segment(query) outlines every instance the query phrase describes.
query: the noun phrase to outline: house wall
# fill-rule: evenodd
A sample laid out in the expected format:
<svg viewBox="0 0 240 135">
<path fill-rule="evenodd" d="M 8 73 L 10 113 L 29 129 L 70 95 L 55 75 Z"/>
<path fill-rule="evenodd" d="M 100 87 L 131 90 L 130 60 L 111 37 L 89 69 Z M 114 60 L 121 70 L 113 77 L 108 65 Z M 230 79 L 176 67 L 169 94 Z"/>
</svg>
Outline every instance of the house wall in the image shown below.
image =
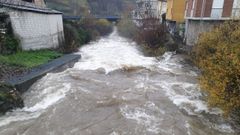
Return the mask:
<svg viewBox="0 0 240 135">
<path fill-rule="evenodd" d="M 188 0 L 187 3 L 186 15 L 187 19 L 193 19 L 198 20 L 196 19 L 213 20 L 223 20 L 230 19 L 234 17 L 240 16 L 240 0 Z"/>
<path fill-rule="evenodd" d="M 232 13 L 232 17 L 236 19 L 239 19 L 240 17 L 240 0 L 234 0 Z"/>
<path fill-rule="evenodd" d="M 21 42 L 21 46 L 23 50 L 32 50 L 48 48 L 57 48 L 58 46 L 63 44 L 64 40 L 63 26 L 62 15 L 60 14 L 44 14 L 32 12 L 13 10 L 7 13 L 11 16 L 10 17 L 12 25 L 15 35 L 19 38 Z"/>
<path fill-rule="evenodd" d="M 200 34 L 206 32 L 210 31 L 213 27 L 222 23 L 222 21 L 207 21 L 201 20 L 203 21 L 193 20 L 186 20 L 186 31 L 185 35 L 186 39 L 186 44 L 189 46 L 194 46 L 197 41 L 198 38 Z"/>
<path fill-rule="evenodd" d="M 173 7 L 173 0 L 167 0 L 167 10 L 166 17 L 168 20 L 172 20 L 173 18 L 173 9 L 172 11 Z"/>
<path fill-rule="evenodd" d="M 185 34 L 186 44 L 189 46 L 193 46 L 197 41 L 200 34 L 204 32 L 210 31 L 213 27 L 222 23 L 223 21 L 238 17 L 239 20 L 240 14 L 240 0 L 189 0 L 188 3 L 186 11 L 186 24 L 185 28 L 186 28 Z"/>
<path fill-rule="evenodd" d="M 221 18 L 223 13 L 224 0 L 214 0 L 213 2 L 212 9 L 211 18 L 214 18 L 212 19 L 217 18 L 215 19 L 220 18 Z"/>
<path fill-rule="evenodd" d="M 178 23 L 182 23 L 186 20 L 184 20 L 185 12 L 185 0 L 167 0 L 167 17 L 166 15 L 167 20 L 174 21 L 176 21 Z"/>
<path fill-rule="evenodd" d="M 141 19 L 146 18 L 152 16 L 150 17 L 155 17 L 161 19 L 161 9 L 162 11 L 161 6 L 161 2 L 157 0 L 138 0 L 136 1 L 137 5 L 137 9 L 135 11 L 135 16 L 134 14 L 135 19 Z M 146 13 L 149 12 L 150 12 L 150 14 Z"/>
<path fill-rule="evenodd" d="M 163 2 L 159 1 L 159 6 L 158 13 L 159 11 L 158 15 L 159 13 L 159 18 L 161 18 L 162 14 L 166 13 L 167 9 L 167 2 Z"/>
</svg>

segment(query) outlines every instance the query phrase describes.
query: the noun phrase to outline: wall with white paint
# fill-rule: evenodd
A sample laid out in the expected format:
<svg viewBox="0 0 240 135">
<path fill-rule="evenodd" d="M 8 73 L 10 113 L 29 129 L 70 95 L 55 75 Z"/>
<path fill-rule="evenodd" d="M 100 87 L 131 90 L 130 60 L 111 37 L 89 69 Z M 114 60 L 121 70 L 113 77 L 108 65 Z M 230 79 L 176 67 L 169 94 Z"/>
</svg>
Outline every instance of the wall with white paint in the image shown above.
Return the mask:
<svg viewBox="0 0 240 135">
<path fill-rule="evenodd" d="M 15 35 L 19 38 L 21 42 L 21 46 L 23 50 L 34 50 L 48 48 L 56 48 L 64 42 L 63 23 L 61 14 L 43 14 L 34 12 L 11 10 L 11 11 L 7 13 L 11 16 L 10 17 L 12 25 Z"/>
<path fill-rule="evenodd" d="M 223 8 L 224 4 L 224 0 L 213 0 L 212 10 L 211 14 L 211 18 L 215 19 L 223 17 L 222 16 Z"/>
<path fill-rule="evenodd" d="M 232 14 L 233 19 L 234 18 L 238 18 L 239 20 L 240 16 L 240 0 L 234 0 Z"/>
<path fill-rule="evenodd" d="M 165 7 L 166 9 L 166 5 L 165 3 L 167 2 L 161 2 L 157 0 L 138 0 L 136 1 L 137 5 L 137 9 L 134 12 L 133 18 L 134 17 L 136 19 L 141 19 L 146 18 L 152 16 L 150 17 L 155 17 L 161 19 L 161 14 L 163 11 Z M 150 14 L 145 14 L 148 12 L 150 12 Z"/>
</svg>

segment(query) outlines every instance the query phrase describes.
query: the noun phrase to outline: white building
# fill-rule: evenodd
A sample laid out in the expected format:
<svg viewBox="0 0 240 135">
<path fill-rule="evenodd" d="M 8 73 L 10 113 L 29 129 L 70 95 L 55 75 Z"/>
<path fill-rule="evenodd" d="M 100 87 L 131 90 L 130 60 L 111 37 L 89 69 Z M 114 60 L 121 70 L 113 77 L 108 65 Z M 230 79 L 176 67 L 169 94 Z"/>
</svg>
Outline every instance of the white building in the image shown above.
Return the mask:
<svg viewBox="0 0 240 135">
<path fill-rule="evenodd" d="M 134 11 L 133 14 L 134 19 L 142 19 L 151 17 L 160 19 L 160 20 L 162 19 L 162 15 L 165 13 L 166 13 L 167 8 L 167 4 L 166 0 L 138 0 L 136 1 L 137 7 Z"/>
<path fill-rule="evenodd" d="M 14 33 L 16 37 L 20 40 L 22 50 L 34 50 L 48 48 L 56 48 L 64 43 L 64 37 L 63 26 L 62 13 L 48 8 L 47 9 L 44 0 L 0 0 L 0 17 L 1 19 L 1 15 L 8 16 L 7 18 L 10 22 Z"/>
</svg>

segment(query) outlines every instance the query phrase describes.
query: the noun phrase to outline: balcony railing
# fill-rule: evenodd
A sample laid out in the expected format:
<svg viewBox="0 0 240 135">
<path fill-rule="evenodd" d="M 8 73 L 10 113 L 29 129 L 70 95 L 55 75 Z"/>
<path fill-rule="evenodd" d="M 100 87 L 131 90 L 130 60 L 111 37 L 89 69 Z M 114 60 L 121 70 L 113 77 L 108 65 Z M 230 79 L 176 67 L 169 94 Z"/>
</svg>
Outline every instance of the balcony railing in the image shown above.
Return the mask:
<svg viewBox="0 0 240 135">
<path fill-rule="evenodd" d="M 236 19 L 240 19 L 240 8 L 233 8 L 231 16 L 227 17 L 223 17 L 222 14 L 223 16 L 223 8 L 212 8 L 211 14 L 210 17 L 204 17 L 204 14 L 203 14 L 199 17 L 194 17 L 194 10 L 195 9 L 191 10 L 191 14 L 188 18 L 188 16 L 184 17 L 187 19 L 200 20 L 221 20 Z"/>
</svg>

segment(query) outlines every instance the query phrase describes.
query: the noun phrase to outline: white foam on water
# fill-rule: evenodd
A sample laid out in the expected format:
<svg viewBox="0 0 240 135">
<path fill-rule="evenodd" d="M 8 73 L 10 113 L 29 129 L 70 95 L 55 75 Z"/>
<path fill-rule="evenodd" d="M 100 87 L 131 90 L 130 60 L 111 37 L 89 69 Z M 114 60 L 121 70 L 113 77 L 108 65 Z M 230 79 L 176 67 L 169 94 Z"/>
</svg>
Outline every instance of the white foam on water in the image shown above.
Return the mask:
<svg viewBox="0 0 240 135">
<path fill-rule="evenodd" d="M 170 72 L 176 75 L 184 75 L 197 76 L 197 72 L 191 71 L 187 72 L 183 70 L 184 66 L 177 61 L 172 57 L 176 54 L 173 52 L 166 52 L 159 61 L 155 58 L 151 57 L 146 57 L 137 49 L 136 44 L 124 38 L 118 36 L 116 29 L 110 36 L 100 39 L 99 41 L 93 42 L 88 45 L 81 48 L 79 53 L 82 55 L 82 59 L 74 65 L 73 70 L 77 71 L 80 70 L 91 70 L 104 69 L 106 73 L 119 69 L 135 67 L 144 67 L 148 69 L 152 69 L 155 68 Z M 49 107 L 55 104 L 66 96 L 67 92 L 71 90 L 71 85 L 67 83 L 57 82 L 57 86 L 53 85 L 55 80 L 64 80 L 64 75 L 68 72 L 64 72 L 61 74 L 49 74 L 42 79 L 36 85 L 39 91 L 34 95 L 39 100 L 32 105 L 24 107 L 26 108 L 13 111 L 0 118 L 0 127 L 5 126 L 13 122 L 23 121 L 37 118 Z M 199 115 L 204 112 L 206 113 L 218 115 L 222 114 L 222 111 L 216 108 L 208 108 L 206 101 L 201 100 L 202 94 L 197 84 L 193 84 L 185 82 L 178 82 L 174 80 L 170 82 L 166 80 L 160 80 L 155 84 L 162 87 L 168 97 L 175 105 L 184 110 L 190 115 Z M 162 119 L 155 114 L 150 113 L 153 112 L 159 112 L 159 114 L 163 114 L 167 113 L 160 109 L 152 102 L 148 102 L 142 107 L 137 107 L 125 106 L 120 108 L 122 115 L 128 119 L 134 120 L 139 124 L 144 125 L 148 131 L 157 134 L 161 133 L 161 123 Z M 151 87 L 144 83 L 150 78 L 143 77 L 141 81 L 137 82 L 136 88 L 142 90 L 146 91 Z M 213 127 L 223 132 L 233 132 L 230 126 L 226 124 L 216 125 Z M 90 92 L 82 87 L 82 91 L 89 94 Z M 189 122 L 185 124 L 186 128 L 190 128 Z M 181 88 L 181 90 L 174 89 L 176 86 Z M 98 84 L 103 82 L 96 80 Z M 112 135 L 117 134 L 117 132 L 113 132 Z M 123 100 L 128 98 L 123 96 Z M 190 134 L 189 130 L 188 134 Z"/>
<path fill-rule="evenodd" d="M 197 84 L 186 83 L 182 82 L 171 82 L 163 81 L 158 84 L 157 85 L 161 86 L 166 93 L 166 94 L 173 103 L 182 109 L 184 109 L 190 115 L 197 115 L 202 113 L 203 112 L 211 114 L 215 114 L 217 115 L 222 114 L 222 111 L 220 109 L 212 108 L 214 109 L 209 109 L 206 101 L 201 100 L 202 96 L 203 96 Z M 175 86 L 178 85 L 178 87 L 182 88 L 183 92 L 179 92 L 176 90 L 174 90 L 174 86 Z"/>
<path fill-rule="evenodd" d="M 136 47 L 136 43 L 131 43 L 126 39 L 118 36 L 116 29 L 113 34 L 106 38 L 102 38 L 102 39 L 96 42 L 92 42 L 91 44 L 80 49 L 80 54 L 82 55 L 82 59 L 76 64 L 75 64 L 74 68 L 78 70 L 95 70 L 103 68 L 106 73 L 119 69 L 126 67 L 144 67 L 148 69 L 152 69 L 157 68 L 172 73 L 176 75 L 186 75 L 195 77 L 199 75 L 194 71 L 184 71 L 185 66 L 180 63 L 182 60 L 175 57 L 176 52 L 166 52 L 162 57 L 157 60 L 155 58 L 143 56 Z M 180 108 L 185 110 L 189 115 L 199 115 L 202 113 L 206 113 L 218 115 L 222 114 L 222 110 L 215 108 L 209 108 L 206 102 L 201 99 L 202 94 L 197 84 L 193 84 L 185 82 L 176 82 L 174 81 L 170 82 L 164 81 L 157 84 L 165 90 L 166 94 L 173 103 Z M 135 119 L 139 123 L 143 123 L 147 125 L 152 122 L 152 116 L 146 113 L 140 107 L 130 113 L 124 113 L 126 108 L 121 110 L 125 116 L 130 119 Z M 141 80 L 136 86 L 137 89 L 144 88 L 143 90 L 147 89 L 144 82 L 149 80 Z M 176 85 L 181 88 L 182 88 L 182 92 L 177 91 L 173 90 Z M 148 128 L 148 130 L 151 130 L 155 132 L 159 131 L 157 127 L 152 129 Z M 148 127 L 154 127 L 154 124 L 150 124 L 152 125 Z M 142 120 L 146 118 L 148 120 Z"/>
<path fill-rule="evenodd" d="M 119 37 L 117 34 L 116 29 L 113 34 L 106 38 L 104 38 L 96 42 L 94 42 L 89 45 L 85 46 L 80 49 L 80 53 L 82 57 L 81 61 L 75 64 L 74 68 L 76 68 L 80 70 L 95 70 L 101 68 L 105 69 L 106 73 L 108 73 L 115 70 L 127 67 L 147 67 L 149 68 L 156 63 L 156 59 L 151 57 L 144 57 L 136 48 L 136 44 L 132 42 L 132 45 L 129 45 L 129 41 L 127 39 Z"/>
<path fill-rule="evenodd" d="M 234 133 L 234 131 L 230 125 L 228 124 L 221 124 L 219 125 L 215 124 L 214 127 L 216 129 L 219 131 L 227 133 Z"/>
<path fill-rule="evenodd" d="M 117 132 L 115 131 L 110 134 L 111 135 L 121 135 Z"/>
<path fill-rule="evenodd" d="M 0 127 L 2 127 L 14 122 L 16 122 L 28 120 L 32 119 L 37 118 L 40 116 L 41 112 L 32 113 L 24 112 L 23 110 L 19 109 L 17 110 L 16 110 L 12 112 L 7 113 L 5 116 L 1 117 L 0 118 Z"/>
<path fill-rule="evenodd" d="M 175 62 L 176 61 L 171 61 L 171 59 L 175 54 L 175 52 L 166 52 L 161 58 L 159 62 L 157 63 L 157 67 L 166 71 L 173 72 L 175 68 L 176 69 L 180 69 L 182 68 L 182 64 L 181 66 L 180 64 Z"/>
<path fill-rule="evenodd" d="M 23 109 L 19 109 L 12 111 L 14 112 L 9 112 L 5 115 L 2 117 L 0 117 L 0 127 L 5 126 L 14 122 L 16 122 L 28 120 L 38 118 L 44 111 L 47 108 L 58 102 L 60 100 L 66 96 L 66 92 L 67 92 L 70 90 L 71 86 L 70 84 L 63 84 L 63 87 L 60 89 L 54 89 L 54 91 L 50 91 L 42 90 L 42 94 L 41 92 L 39 96 L 42 96 L 42 99 L 31 107 L 24 107 Z M 46 89 L 50 90 L 47 88 L 46 88 Z"/>
<path fill-rule="evenodd" d="M 139 107 L 132 109 L 134 108 L 130 108 L 127 106 L 121 108 L 121 113 L 124 117 L 128 119 L 134 120 L 138 123 L 136 124 L 144 125 L 146 127 L 147 131 L 152 132 L 157 134 L 160 133 L 160 123 L 161 119 L 157 117 L 156 117 L 153 115 L 147 114 L 146 110 L 142 108 L 139 108 Z"/>
<path fill-rule="evenodd" d="M 27 107 L 23 108 L 24 111 L 31 112 L 37 112 L 35 111 L 43 110 L 54 104 L 58 101 L 66 96 L 66 92 L 67 92 L 71 89 L 71 85 L 69 84 L 63 84 L 64 87 L 60 89 L 56 90 L 56 88 L 52 90 L 56 91 L 57 92 L 49 91 L 42 94 L 44 95 L 40 95 L 44 98 L 42 100 L 33 106 L 31 107 Z"/>
<path fill-rule="evenodd" d="M 120 111 L 123 116 L 127 119 L 134 120 L 138 123 L 137 124 L 145 126 L 146 130 L 155 134 L 159 134 L 161 132 L 166 132 L 161 129 L 161 124 L 163 120 L 163 119 L 159 117 L 159 115 L 164 114 L 165 114 L 165 112 L 159 108 L 152 102 L 149 101 L 144 104 L 144 107 L 135 107 L 126 105 L 120 108 Z"/>
<path fill-rule="evenodd" d="M 185 122 L 185 126 L 187 129 L 187 135 L 191 135 L 191 130 L 190 132 L 191 126 L 188 121 Z"/>
<path fill-rule="evenodd" d="M 179 82 L 171 82 L 163 81 L 157 84 L 157 85 L 161 86 L 166 93 L 166 94 L 173 103 L 181 109 L 185 110 L 188 114 L 189 115 L 203 117 L 202 113 L 204 113 L 214 115 L 222 116 L 223 112 L 223 111 L 218 108 L 209 108 L 207 102 L 203 100 L 201 100 L 202 96 L 203 96 L 198 85 L 196 84 L 187 83 Z M 214 129 L 224 133 L 234 133 L 234 131 L 230 125 L 226 123 L 221 124 L 209 122 L 208 124 Z M 177 92 L 179 91 L 174 90 L 174 86 L 177 85 L 183 89 L 185 91 L 182 93 Z M 186 124 L 187 128 L 189 125 L 190 124 Z"/>
</svg>

